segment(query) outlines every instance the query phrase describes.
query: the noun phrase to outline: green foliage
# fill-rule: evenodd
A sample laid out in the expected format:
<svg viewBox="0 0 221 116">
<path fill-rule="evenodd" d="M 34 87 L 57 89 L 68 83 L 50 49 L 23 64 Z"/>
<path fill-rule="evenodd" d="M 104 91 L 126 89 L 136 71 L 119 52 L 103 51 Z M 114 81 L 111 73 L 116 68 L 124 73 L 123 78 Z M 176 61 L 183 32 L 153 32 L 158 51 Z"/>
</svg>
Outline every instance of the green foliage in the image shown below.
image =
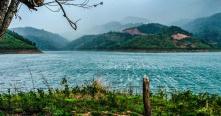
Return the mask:
<svg viewBox="0 0 221 116">
<path fill-rule="evenodd" d="M 3 50 L 12 50 L 17 49 L 24 50 L 28 49 L 29 50 L 36 49 L 35 43 L 32 42 L 19 35 L 18 34 L 11 31 L 7 31 L 7 32 L 0 40 L 0 49 Z"/>
<path fill-rule="evenodd" d="M 181 50 L 179 51 L 190 50 L 201 50 L 213 48 L 210 45 L 203 41 L 196 38 L 190 33 L 178 27 L 174 26 L 170 26 L 170 27 L 159 24 L 156 24 L 152 23 L 154 24 L 149 24 L 138 26 L 140 27 L 134 27 L 142 33 L 144 34 L 140 35 L 131 35 L 127 33 L 115 32 L 111 32 L 103 34 L 97 35 L 92 35 L 84 36 L 76 40 L 75 40 L 68 45 L 68 48 L 72 50 L 134 50 L 155 51 L 169 51 L 173 50 L 176 51 Z M 180 40 L 173 40 L 171 36 L 178 33 L 180 33 L 185 34 L 192 37 L 186 39 Z"/>
<path fill-rule="evenodd" d="M 63 78 L 61 82 L 62 83 L 60 84 L 64 86 L 64 90 L 63 92 L 67 98 L 68 96 L 69 98 L 70 92 L 68 82 L 66 78 Z"/>
<path fill-rule="evenodd" d="M 154 23 L 150 23 L 152 24 L 145 24 L 137 27 L 138 30 L 143 33 L 148 34 L 159 34 L 163 32 L 165 29 L 166 31 L 168 27 L 160 24 Z"/>
<path fill-rule="evenodd" d="M 42 50 L 63 50 L 63 46 L 64 48 L 68 42 L 68 40 L 67 40 L 63 37 L 57 34 L 53 33 L 43 30 L 30 27 L 25 27 L 23 28 L 13 28 L 12 30 L 25 37 L 31 41 L 35 42 L 37 47 Z"/>
<path fill-rule="evenodd" d="M 19 92 L 13 95 L 9 89 L 8 93 L 0 93 L 0 115 L 19 114 L 27 115 L 34 114 L 41 115 L 70 116 L 72 112 L 74 112 L 80 115 L 90 112 L 92 116 L 114 115 L 117 114 L 136 116 L 142 115 L 144 110 L 143 105 L 143 99 L 141 95 L 131 95 L 128 93 L 118 93 L 111 91 L 106 90 L 101 84 L 95 81 L 85 84 L 80 87 L 71 87 L 67 86 L 66 90 L 69 90 L 69 95 L 67 96 L 64 89 L 51 90 L 52 93 L 50 94 L 46 91 L 41 90 L 26 92 L 27 93 Z M 190 115 L 201 115 L 205 116 L 210 115 L 221 115 L 221 96 L 213 94 L 203 93 L 196 94 L 190 91 L 175 91 L 169 94 L 162 90 L 151 94 L 151 103 L 153 115 L 162 115 L 166 116 L 175 115 L 183 116 Z M 68 81 L 64 78 L 61 84 L 62 86 L 68 84 Z"/>
<path fill-rule="evenodd" d="M 190 22 L 182 27 L 193 33 L 198 37 L 204 41 L 210 44 L 214 47 L 219 48 L 221 48 L 221 17 L 221 13 L 218 13 L 211 16 L 197 19 L 196 19 Z"/>
</svg>

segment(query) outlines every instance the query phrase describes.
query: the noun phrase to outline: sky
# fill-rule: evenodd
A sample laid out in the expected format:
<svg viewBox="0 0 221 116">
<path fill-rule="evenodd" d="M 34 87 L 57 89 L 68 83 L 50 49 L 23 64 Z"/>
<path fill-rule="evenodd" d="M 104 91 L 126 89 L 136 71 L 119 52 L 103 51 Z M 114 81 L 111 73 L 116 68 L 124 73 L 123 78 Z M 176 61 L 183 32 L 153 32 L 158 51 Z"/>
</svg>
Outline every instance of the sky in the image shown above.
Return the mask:
<svg viewBox="0 0 221 116">
<path fill-rule="evenodd" d="M 145 18 L 154 22 L 165 24 L 170 24 L 177 21 L 185 19 L 191 19 L 208 16 L 221 11 L 221 0 L 94 0 L 90 0 L 90 4 L 97 3 L 103 1 L 104 5 L 95 8 L 87 9 L 79 8 L 71 6 L 65 7 L 68 15 L 72 20 L 76 20 L 81 19 L 78 23 L 78 30 L 82 31 L 83 30 L 94 26 L 104 24 L 113 21 L 117 21 L 129 16 L 140 17 Z M 42 29 L 56 33 L 63 34 L 68 32 L 74 35 L 78 31 L 72 31 L 72 30 L 62 15 L 62 13 L 52 12 L 45 7 L 38 8 L 38 11 L 30 11 L 26 6 L 22 5 L 18 13 L 18 14 L 23 19 L 14 19 L 11 23 L 10 28 L 31 26 L 37 28 Z M 79 2 L 82 0 L 75 0 Z"/>
</svg>

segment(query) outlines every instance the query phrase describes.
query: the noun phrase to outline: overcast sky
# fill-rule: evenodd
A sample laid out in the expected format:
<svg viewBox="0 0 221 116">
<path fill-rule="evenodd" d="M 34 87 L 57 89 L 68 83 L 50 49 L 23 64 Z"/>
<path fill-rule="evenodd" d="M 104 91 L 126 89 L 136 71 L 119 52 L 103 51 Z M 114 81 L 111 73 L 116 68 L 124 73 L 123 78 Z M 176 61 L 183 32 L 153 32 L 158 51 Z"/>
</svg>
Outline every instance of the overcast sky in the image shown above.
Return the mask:
<svg viewBox="0 0 221 116">
<path fill-rule="evenodd" d="M 104 5 L 96 8 L 89 9 L 85 9 L 73 7 L 66 7 L 68 14 L 73 20 L 81 19 L 78 25 L 81 30 L 85 28 L 106 23 L 111 21 L 120 20 L 125 17 L 129 16 L 133 16 L 146 18 L 152 21 L 161 23 L 166 24 L 179 20 L 184 19 L 189 19 L 206 16 L 210 15 L 214 13 L 221 12 L 221 0 L 99 0 L 104 2 Z M 35 11 L 31 11 L 23 5 L 18 13 L 22 18 L 22 20 L 14 19 L 11 25 L 11 29 L 13 27 L 21 27 L 30 26 L 62 34 L 71 30 L 71 29 L 66 21 L 62 16 L 62 13 L 55 13 L 50 11 L 45 7 L 39 8 L 37 12 Z M 92 4 L 100 1 L 98 0 L 91 0 Z"/>
</svg>

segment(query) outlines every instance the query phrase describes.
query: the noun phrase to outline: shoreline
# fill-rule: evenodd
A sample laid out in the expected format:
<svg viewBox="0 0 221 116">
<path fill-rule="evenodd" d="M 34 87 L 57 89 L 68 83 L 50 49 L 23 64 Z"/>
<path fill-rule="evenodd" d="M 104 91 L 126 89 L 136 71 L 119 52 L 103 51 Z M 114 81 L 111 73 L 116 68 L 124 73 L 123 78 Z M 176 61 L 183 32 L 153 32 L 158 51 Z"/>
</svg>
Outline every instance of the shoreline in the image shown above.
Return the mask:
<svg viewBox="0 0 221 116">
<path fill-rule="evenodd" d="M 82 50 L 84 49 L 80 50 L 63 50 L 63 52 L 70 52 L 74 51 L 85 52 L 117 52 L 134 53 L 198 53 L 215 52 L 221 52 L 221 49 L 194 49 L 196 50 L 192 49 L 157 49 L 141 50 L 135 49 L 119 50 L 103 50 L 87 49 Z M 44 53 L 44 52 L 37 49 L 32 49 L 24 50 L 26 49 L 14 50 L 1 50 L 0 48 L 0 55 L 3 54 L 40 54 Z M 53 52 L 58 52 L 56 51 L 50 51 Z"/>
<path fill-rule="evenodd" d="M 37 49 L 32 49 L 24 50 L 26 49 L 14 50 L 1 50 L 0 48 L 0 54 L 39 54 L 43 53 L 43 52 Z"/>
<path fill-rule="evenodd" d="M 132 53 L 130 52 L 139 53 L 193 53 L 208 52 L 221 52 L 221 49 L 153 49 L 143 50 L 135 49 L 119 50 L 102 50 L 90 49 L 92 50 L 88 49 L 80 49 L 82 50 L 78 49 L 80 50 L 65 50 L 68 51 L 83 51 L 87 52 L 85 51 L 90 52 L 127 52 Z"/>
</svg>

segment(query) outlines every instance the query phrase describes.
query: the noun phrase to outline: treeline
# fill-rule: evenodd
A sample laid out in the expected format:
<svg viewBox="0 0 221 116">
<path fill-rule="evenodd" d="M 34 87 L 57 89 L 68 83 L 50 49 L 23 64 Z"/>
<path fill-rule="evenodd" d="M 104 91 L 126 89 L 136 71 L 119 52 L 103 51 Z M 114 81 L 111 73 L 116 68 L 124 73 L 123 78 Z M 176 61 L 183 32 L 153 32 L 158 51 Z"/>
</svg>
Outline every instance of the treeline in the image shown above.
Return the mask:
<svg viewBox="0 0 221 116">
<path fill-rule="evenodd" d="M 68 45 L 67 49 L 74 50 L 138 50 L 149 51 L 153 50 L 158 51 L 176 51 L 201 50 L 205 50 L 205 49 L 209 50 L 214 49 L 213 46 L 201 40 L 194 36 L 190 33 L 178 27 L 174 26 L 167 26 L 159 24 L 151 23 L 152 24 L 147 24 L 136 27 L 125 29 L 124 32 L 111 32 L 103 34 L 95 35 L 90 35 L 84 36 L 78 39 L 73 41 Z M 188 36 L 188 37 L 179 40 L 172 37 L 175 34 L 182 34 Z"/>
<path fill-rule="evenodd" d="M 0 40 L 0 52 L 4 52 L 2 53 L 6 52 L 7 54 L 7 50 L 9 52 L 11 52 L 19 50 L 34 50 L 38 51 L 38 50 L 35 43 L 14 32 L 8 30 L 2 37 Z"/>
<path fill-rule="evenodd" d="M 31 46 L 36 46 L 36 43 L 33 42 L 25 38 L 17 33 L 13 31 L 8 30 L 7 33 L 15 38 L 27 43 L 28 44 L 33 45 Z"/>
<path fill-rule="evenodd" d="M 162 33 L 163 34 L 151 35 L 137 35 L 133 36 L 125 33 L 113 32 L 109 32 L 109 33 L 97 35 L 93 35 L 81 37 L 80 39 L 74 41 L 68 45 L 68 49 L 75 50 L 147 50 L 145 51 L 152 50 L 158 50 L 162 51 L 167 50 L 178 50 L 178 51 L 183 49 L 184 51 L 186 50 L 190 50 L 213 49 L 210 45 L 195 38 L 188 38 L 184 40 L 180 40 L 175 42 L 172 40 L 170 35 Z"/>
</svg>

